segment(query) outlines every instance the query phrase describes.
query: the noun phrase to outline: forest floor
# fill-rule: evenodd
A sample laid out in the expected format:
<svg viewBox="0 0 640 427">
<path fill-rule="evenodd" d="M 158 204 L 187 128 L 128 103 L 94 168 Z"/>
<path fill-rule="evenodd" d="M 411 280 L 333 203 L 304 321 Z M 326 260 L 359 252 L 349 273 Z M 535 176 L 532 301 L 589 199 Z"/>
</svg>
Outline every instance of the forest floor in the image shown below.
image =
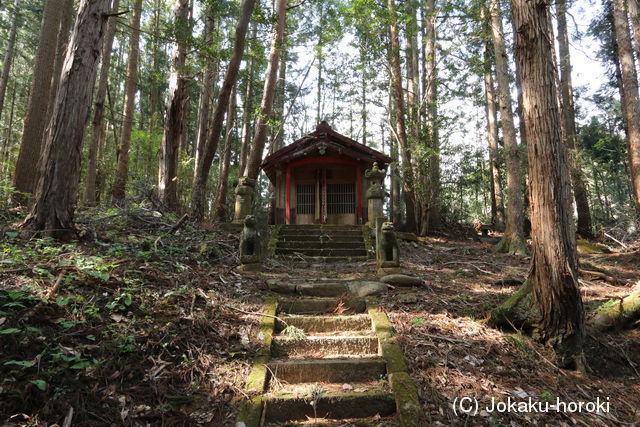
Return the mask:
<svg viewBox="0 0 640 427">
<path fill-rule="evenodd" d="M 374 263 L 337 264 L 295 263 L 269 260 L 262 276 L 237 274 L 237 236 L 211 226 L 195 227 L 186 222 L 177 228 L 178 219 L 141 208 L 125 210 L 82 211 L 77 218 L 80 240 L 66 244 L 22 236 L 16 226 L 24 212 L 4 212 L 0 222 L 0 425 L 63 425 L 66 419 L 77 425 L 232 425 L 240 402 L 247 397 L 242 386 L 259 343 L 256 337 L 260 317 L 246 313 L 259 312 L 270 276 L 295 281 L 321 277 L 375 279 Z M 442 237 L 401 244 L 404 271 L 424 279 L 424 287 L 409 289 L 396 287 L 380 299 L 392 321 L 425 409 L 435 425 L 524 425 L 533 424 L 630 425 L 640 423 L 640 329 L 605 333 L 589 332 L 586 355 L 591 371 L 588 375 L 556 368 L 551 351 L 520 332 L 491 329 L 483 321 L 491 309 L 513 292 L 527 274 L 529 258 L 492 253 L 490 244 L 471 239 Z M 605 274 L 582 276 L 582 297 L 588 309 L 607 299 L 628 294 L 640 278 L 640 252 L 581 255 L 582 266 Z M 529 400 L 547 402 L 609 402 L 608 413 L 532 412 L 491 413 L 483 408 L 497 402 Z M 478 398 L 480 410 L 476 416 L 456 415 L 453 406 L 456 398 Z"/>
</svg>

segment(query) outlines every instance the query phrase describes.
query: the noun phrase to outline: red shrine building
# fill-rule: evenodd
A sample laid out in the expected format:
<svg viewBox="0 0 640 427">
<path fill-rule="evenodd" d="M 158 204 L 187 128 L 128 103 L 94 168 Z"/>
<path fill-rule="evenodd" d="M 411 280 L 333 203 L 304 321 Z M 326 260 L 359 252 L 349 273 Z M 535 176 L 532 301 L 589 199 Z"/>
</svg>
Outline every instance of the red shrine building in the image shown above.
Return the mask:
<svg viewBox="0 0 640 427">
<path fill-rule="evenodd" d="M 325 121 L 317 126 L 316 130 L 266 157 L 262 164 L 262 168 L 275 188 L 275 224 L 362 224 L 367 221 L 366 202 L 365 196 L 369 183 L 365 176 L 365 171 L 372 168 L 375 162 L 380 169 L 386 169 L 393 159 L 334 131 Z"/>
</svg>

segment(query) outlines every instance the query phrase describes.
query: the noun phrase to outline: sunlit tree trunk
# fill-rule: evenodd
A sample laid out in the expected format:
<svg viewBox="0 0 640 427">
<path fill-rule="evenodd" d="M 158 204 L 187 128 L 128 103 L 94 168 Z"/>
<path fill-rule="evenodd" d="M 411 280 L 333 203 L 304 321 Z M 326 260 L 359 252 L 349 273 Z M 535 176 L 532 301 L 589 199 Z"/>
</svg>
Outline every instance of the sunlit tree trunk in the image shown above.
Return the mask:
<svg viewBox="0 0 640 427">
<path fill-rule="evenodd" d="M 202 156 L 196 166 L 193 182 L 191 205 L 191 215 L 193 219 L 198 220 L 204 218 L 206 201 L 206 186 L 210 170 L 218 145 L 225 115 L 228 105 L 231 92 L 236 83 L 240 65 L 244 52 L 245 40 L 247 29 L 253 8 L 256 0 L 242 0 L 240 15 L 236 29 L 233 53 L 229 63 L 210 127 L 205 149 Z"/>
<path fill-rule="evenodd" d="M 441 228 L 442 222 L 440 211 L 440 147 L 438 113 L 436 52 L 436 5 L 435 0 L 426 0 L 424 10 L 425 42 L 425 50 L 424 95 L 426 106 L 426 132 L 430 154 L 428 164 L 429 175 L 428 180 L 428 220 L 424 222 L 421 234 L 426 234 L 427 228 L 433 230 Z"/>
<path fill-rule="evenodd" d="M 65 0 L 63 5 L 57 37 L 57 43 L 50 91 L 52 95 L 49 100 L 47 112 L 47 122 L 49 121 L 53 111 L 54 105 L 56 99 L 55 95 L 58 89 L 63 63 L 65 59 L 65 52 L 69 39 L 73 23 L 73 8 L 74 0 Z"/>
<path fill-rule="evenodd" d="M 112 190 L 112 197 L 115 202 L 120 202 L 125 199 L 129 165 L 129 154 L 135 113 L 134 109 L 137 86 L 140 32 L 140 26 L 142 7 L 142 0 L 135 0 L 131 23 L 131 33 L 129 41 L 129 49 L 125 90 L 124 108 L 122 120 L 122 125 L 118 153 L 116 175 Z"/>
<path fill-rule="evenodd" d="M 0 76 L 0 117 L 1 119 L 4 108 L 5 99 L 11 68 L 13 63 L 17 33 L 17 27 L 20 14 L 20 4 L 21 0 L 14 0 L 13 9 L 13 16 L 5 53 L 2 68 L 2 73 Z"/>
<path fill-rule="evenodd" d="M 636 57 L 640 59 L 640 8 L 638 0 L 628 0 L 628 9 L 631 20 L 631 24 L 633 31 L 635 42 L 635 47 Z"/>
<path fill-rule="evenodd" d="M 506 52 L 502 20 L 502 14 L 499 0 L 489 0 L 496 72 L 496 77 L 498 90 L 503 132 L 506 166 L 508 202 L 506 216 L 506 227 L 503 237 L 496 247 L 498 251 L 516 254 L 527 254 L 527 249 L 523 234 L 523 197 L 520 167 L 520 158 L 513 117 L 513 110 L 509 84 L 508 59 Z"/>
<path fill-rule="evenodd" d="M 231 154 L 236 115 L 236 97 L 235 87 L 231 94 L 227 116 L 226 131 L 225 142 L 220 162 L 219 175 L 216 194 L 213 206 L 213 221 L 225 222 L 228 216 L 227 207 L 228 182 L 231 159 Z"/>
<path fill-rule="evenodd" d="M 17 191 L 30 194 L 34 192 L 38 177 L 38 171 L 35 166 L 38 162 L 41 152 L 44 132 L 47 125 L 46 121 L 49 101 L 51 95 L 51 87 L 56 50 L 57 33 L 59 29 L 62 12 L 65 0 L 47 0 L 44 9 L 37 51 L 34 64 L 32 85 L 24 121 L 22 138 L 19 153 L 14 172 L 14 186 Z M 15 202 L 24 203 L 28 200 L 19 193 L 15 197 Z"/>
<path fill-rule="evenodd" d="M 512 0 L 516 53 L 522 74 L 525 126 L 528 139 L 531 219 L 532 223 L 532 263 L 528 279 L 533 293 L 533 302 L 540 314 L 536 322 L 538 338 L 554 347 L 560 366 L 584 368 L 582 349 L 585 337 L 582 302 L 578 288 L 577 256 L 574 230 L 571 224 L 569 170 L 567 153 L 561 137 L 561 119 L 558 107 L 555 80 L 555 70 L 549 34 L 548 5 L 545 0 Z"/>
<path fill-rule="evenodd" d="M 205 148 L 207 140 L 211 101 L 213 96 L 214 68 L 214 61 L 209 51 L 204 51 L 205 58 L 204 65 L 205 68 L 202 74 L 202 85 L 199 98 L 198 117 L 198 125 L 196 135 L 195 164 L 198 164 Z M 213 42 L 214 25 L 213 20 L 213 8 L 212 3 L 206 10 L 203 17 L 204 21 L 204 26 L 205 42 L 207 46 L 211 45 Z"/>
<path fill-rule="evenodd" d="M 110 4 L 110 0 L 82 0 L 66 58 L 64 62 L 61 80 L 50 126 L 46 134 L 41 163 L 42 167 L 32 209 L 24 224 L 29 229 L 41 231 L 50 236 L 66 239 L 73 234 L 73 219 L 80 174 L 80 166 L 83 138 L 91 104 L 100 51 L 100 46 Z"/>
<path fill-rule="evenodd" d="M 180 0 L 177 4 L 174 12 L 175 20 L 175 38 L 169 92 L 166 108 L 166 116 L 160 154 L 160 159 L 158 175 L 158 195 L 161 202 L 170 210 L 174 211 L 178 210 L 177 184 L 178 174 L 178 157 L 181 139 L 185 131 L 185 111 L 187 107 L 187 74 L 185 69 L 187 56 L 187 45 L 190 34 L 189 15 L 189 0 Z"/>
<path fill-rule="evenodd" d="M 613 15 L 618 54 L 621 67 L 623 100 L 624 108 L 624 119 L 626 124 L 628 148 L 631 167 L 631 179 L 635 205 L 637 215 L 640 216 L 640 102 L 639 98 L 637 74 L 635 66 L 628 22 L 627 8 L 624 0 L 613 0 Z"/>
<path fill-rule="evenodd" d="M 391 67 L 391 88 L 394 100 L 395 122 L 395 136 L 397 139 L 400 147 L 399 151 L 402 159 L 403 183 L 403 188 L 405 196 L 406 214 L 406 226 L 409 231 L 416 232 L 415 204 L 416 200 L 414 188 L 415 183 L 414 174 L 412 167 L 412 158 L 406 130 L 405 117 L 405 106 L 403 93 L 402 78 L 400 59 L 400 47 L 398 31 L 395 0 L 387 0 L 387 6 L 389 14 L 389 23 L 390 45 L 389 58 Z"/>
<path fill-rule="evenodd" d="M 275 96 L 280 57 L 281 52 L 283 48 L 284 32 L 286 15 L 286 0 L 277 0 L 275 9 L 277 18 L 273 31 L 273 35 L 268 64 L 265 75 L 266 75 L 259 115 L 257 121 L 251 149 L 244 174 L 245 177 L 256 180 L 258 176 L 263 155 L 268 129 L 268 119 L 271 115 Z M 234 220 L 240 220 L 243 218 L 234 218 Z"/>
<path fill-rule="evenodd" d="M 89 206 L 93 206 L 96 201 L 96 191 L 97 157 L 98 147 L 102 146 L 106 133 L 106 124 L 104 118 L 105 103 L 108 83 L 109 73 L 111 65 L 112 50 L 116 28 L 117 18 L 109 19 L 105 36 L 104 44 L 102 50 L 102 58 L 97 91 L 95 98 L 90 147 L 89 148 L 85 186 L 84 203 Z M 112 9 L 112 13 L 118 12 L 119 4 L 120 0 L 113 0 Z"/>
<path fill-rule="evenodd" d="M 559 54 L 561 114 L 564 130 L 564 136 L 566 144 L 569 149 L 571 176 L 578 217 L 577 226 L 577 232 L 584 237 L 593 237 L 591 223 L 591 217 L 587 191 L 580 163 L 580 156 L 578 151 L 574 104 L 569 45 L 569 39 L 567 27 L 566 12 L 567 7 L 566 0 L 556 0 L 556 13 L 557 17 Z"/>
<path fill-rule="evenodd" d="M 492 221 L 494 229 L 498 231 L 504 231 L 505 224 L 504 213 L 504 206 L 502 192 L 502 185 L 498 160 L 499 155 L 498 146 L 498 129 L 496 103 L 494 85 L 491 52 L 488 39 L 484 41 L 484 79 L 486 106 L 487 128 L 487 135 L 489 150 L 489 157 L 491 180 L 491 203 Z M 489 32 L 486 36 L 490 37 Z"/>
<path fill-rule="evenodd" d="M 254 85 L 253 81 L 254 77 L 255 59 L 252 54 L 248 60 L 248 64 L 246 90 L 244 98 L 243 107 L 242 142 L 239 158 L 239 163 L 238 176 L 243 176 L 251 144 L 251 123 L 253 116 L 253 107 Z M 257 24 L 252 25 L 251 39 L 253 43 L 257 35 Z"/>
</svg>

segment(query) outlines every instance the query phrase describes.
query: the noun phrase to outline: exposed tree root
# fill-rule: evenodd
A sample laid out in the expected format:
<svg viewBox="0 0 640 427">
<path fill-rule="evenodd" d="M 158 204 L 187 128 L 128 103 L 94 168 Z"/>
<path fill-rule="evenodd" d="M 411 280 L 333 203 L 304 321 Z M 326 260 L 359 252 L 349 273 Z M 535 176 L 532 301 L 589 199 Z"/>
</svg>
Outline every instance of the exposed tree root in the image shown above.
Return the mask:
<svg viewBox="0 0 640 427">
<path fill-rule="evenodd" d="M 637 291 L 623 298 L 612 299 L 600 305 L 589 319 L 589 325 L 598 330 L 605 331 L 603 330 L 618 329 L 633 326 L 635 321 L 640 319 L 640 291 Z"/>
<path fill-rule="evenodd" d="M 532 302 L 531 284 L 527 280 L 513 295 L 491 311 L 487 323 L 493 327 L 509 327 L 527 330 L 535 329 L 535 323 L 538 313 Z M 587 316 L 587 325 L 597 330 L 621 329 L 628 327 L 635 327 L 640 317 L 640 291 L 637 291 L 623 298 L 612 299 L 602 304 Z"/>
<path fill-rule="evenodd" d="M 526 242 L 523 237 L 517 235 L 517 233 L 505 233 L 501 240 L 498 242 L 494 248 L 496 252 L 505 253 L 513 255 L 520 255 L 525 256 L 529 255 L 529 251 Z"/>
</svg>

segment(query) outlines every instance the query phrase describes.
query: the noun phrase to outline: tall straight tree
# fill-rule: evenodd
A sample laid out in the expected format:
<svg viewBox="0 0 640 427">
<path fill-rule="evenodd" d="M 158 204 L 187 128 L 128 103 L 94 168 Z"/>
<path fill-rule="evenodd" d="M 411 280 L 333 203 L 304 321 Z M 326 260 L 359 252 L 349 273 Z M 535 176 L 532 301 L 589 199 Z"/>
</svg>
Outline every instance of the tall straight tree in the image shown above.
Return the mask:
<svg viewBox="0 0 640 427">
<path fill-rule="evenodd" d="M 199 98 L 198 115 L 198 123 L 196 135 L 195 164 L 199 162 L 205 148 L 207 137 L 211 102 L 213 94 L 214 68 L 214 62 L 210 50 L 206 49 L 200 54 L 204 56 L 204 69 L 202 73 L 202 84 Z M 209 3 L 208 7 L 205 9 L 203 18 L 204 22 L 204 38 L 206 46 L 212 46 L 214 38 L 214 3 Z"/>
<path fill-rule="evenodd" d="M 426 234 L 427 229 L 439 229 L 442 222 L 440 211 L 440 154 L 437 85 L 436 34 L 436 0 L 425 0 L 423 11 L 423 23 L 425 30 L 423 41 L 424 47 L 424 75 L 423 82 L 424 102 L 426 106 L 425 129 L 429 155 L 428 168 L 429 168 L 428 187 L 428 218 L 422 226 L 421 234 Z"/>
<path fill-rule="evenodd" d="M 278 80 L 278 75 L 280 56 L 283 47 L 284 33 L 286 17 L 286 0 L 277 0 L 275 5 L 276 21 L 274 25 L 272 41 L 261 103 L 259 116 L 256 125 L 251 149 L 243 176 L 251 179 L 256 180 L 258 176 L 262 159 L 267 136 L 268 124 L 268 120 L 271 116 Z M 240 221 L 245 218 L 234 218 L 235 221 Z"/>
<path fill-rule="evenodd" d="M 414 188 L 415 180 L 415 176 L 412 165 L 412 156 L 406 130 L 405 109 L 400 58 L 400 47 L 395 0 L 387 0 L 387 8 L 389 16 L 389 35 L 390 39 L 389 52 L 391 79 L 391 92 L 394 103 L 395 123 L 395 133 L 400 149 L 400 153 L 402 160 L 403 182 L 403 190 L 405 195 L 406 217 L 406 225 L 408 230 L 416 232 L 416 218 L 415 214 L 416 198 Z"/>
<path fill-rule="evenodd" d="M 506 51 L 502 21 L 501 5 L 499 0 L 488 0 L 490 13 L 496 70 L 496 74 L 502 123 L 506 165 L 508 205 L 506 215 L 506 227 L 503 237 L 496 247 L 497 251 L 515 254 L 527 254 L 527 248 L 523 233 L 523 199 L 520 157 L 513 117 L 513 109 L 509 83 L 508 59 Z"/>
<path fill-rule="evenodd" d="M 226 127 L 226 132 L 225 141 L 219 167 L 219 174 L 217 188 L 212 210 L 213 221 L 223 222 L 227 220 L 227 204 L 228 182 L 230 167 L 231 154 L 236 115 L 236 96 L 234 88 L 231 95 L 227 114 Z"/>
<path fill-rule="evenodd" d="M 191 215 L 193 219 L 198 220 L 203 218 L 205 213 L 206 195 L 207 182 L 211 166 L 218 147 L 223 125 L 224 118 L 228 105 L 232 90 L 236 83 L 240 66 L 244 52 L 246 34 L 251 15 L 255 4 L 255 0 L 243 0 L 240 9 L 240 14 L 236 28 L 233 53 L 228 66 L 210 126 L 206 144 L 203 154 L 196 165 L 193 182 L 191 205 Z"/>
<path fill-rule="evenodd" d="M 580 163 L 580 156 L 577 150 L 577 137 L 571 71 L 572 71 L 569 47 L 569 39 L 567 27 L 567 0 L 556 0 L 556 13 L 557 17 L 559 56 L 561 113 L 564 131 L 563 135 L 569 152 L 571 175 L 578 217 L 577 226 L 577 232 L 584 237 L 593 237 L 591 222 L 591 217 L 588 196 Z"/>
<path fill-rule="evenodd" d="M 53 69 L 52 79 L 50 91 L 52 95 L 49 100 L 47 112 L 47 122 L 49 121 L 54 107 L 54 103 L 56 99 L 55 95 L 58 89 L 63 63 L 65 59 L 65 53 L 69 39 L 73 23 L 73 10 L 74 0 L 64 0 L 63 9 L 61 12 L 59 27 L 57 35 L 57 41 L 55 59 Z"/>
<path fill-rule="evenodd" d="M 484 43 L 484 79 L 486 106 L 487 126 L 487 135 L 489 150 L 489 157 L 491 180 L 491 206 L 493 227 L 498 231 L 504 231 L 505 224 L 504 217 L 504 206 L 502 194 L 502 184 L 498 162 L 498 126 L 495 94 L 491 50 L 489 43 L 490 34 L 487 27 Z M 483 17 L 487 15 L 486 9 L 483 9 Z"/>
<path fill-rule="evenodd" d="M 18 158 L 16 162 L 14 176 L 14 186 L 17 191 L 30 194 L 34 192 L 38 180 L 36 165 L 41 153 L 44 132 L 47 125 L 47 114 L 49 102 L 51 96 L 51 85 L 55 59 L 57 35 L 59 29 L 62 12 L 65 0 L 47 0 L 44 9 L 43 16 L 35 62 L 29 100 L 24 121 L 22 138 Z M 17 202 L 23 203 L 27 200 L 18 193 L 15 198 Z"/>
<path fill-rule="evenodd" d="M 571 224 L 569 171 L 567 153 L 561 137 L 561 119 L 558 107 L 555 79 L 556 72 L 552 51 L 553 39 L 549 38 L 549 6 L 547 0 L 511 0 L 514 27 L 516 56 L 522 75 L 525 126 L 528 139 L 528 147 L 532 233 L 532 260 L 528 280 L 531 286 L 534 304 L 538 311 L 537 330 L 539 339 L 553 346 L 561 366 L 583 368 L 583 355 L 582 350 L 585 337 L 583 308 L 578 286 L 578 271 L 574 229 Z"/>
<path fill-rule="evenodd" d="M 131 33 L 129 41 L 129 47 L 127 67 L 127 74 L 125 86 L 125 92 L 124 107 L 117 163 L 116 174 L 111 193 L 114 202 L 122 202 L 125 198 L 126 184 L 128 179 L 129 155 L 134 118 L 135 95 L 137 90 L 138 63 L 139 59 L 140 26 L 142 7 L 142 0 L 135 0 L 131 22 Z"/>
<path fill-rule="evenodd" d="M 627 8 L 624 0 L 612 0 L 615 35 L 622 76 L 622 95 L 624 119 L 626 125 L 628 149 L 630 158 L 632 188 L 637 216 L 640 217 L 640 104 L 637 75 L 634 59 L 628 21 Z"/>
<path fill-rule="evenodd" d="M 177 185 L 178 161 L 178 156 L 181 138 L 185 130 L 185 123 L 184 123 L 187 98 L 187 74 L 186 69 L 187 45 L 191 30 L 189 23 L 189 0 L 180 0 L 177 4 L 174 12 L 175 20 L 174 24 L 175 30 L 175 39 L 169 90 L 166 109 L 167 113 L 165 121 L 163 138 L 161 143 L 160 160 L 158 176 L 158 193 L 160 201 L 166 205 L 168 209 L 174 211 L 178 209 Z"/>
<path fill-rule="evenodd" d="M 89 114 L 97 71 L 100 47 L 110 5 L 110 0 L 82 0 L 64 63 L 50 128 L 48 128 L 42 153 L 41 170 L 33 207 L 24 224 L 29 229 L 44 231 L 46 235 L 64 239 L 74 234 L 73 218 L 79 181 L 83 136 Z"/>
<path fill-rule="evenodd" d="M 246 163 L 250 149 L 251 139 L 251 123 L 253 116 L 254 79 L 255 59 L 253 53 L 248 60 L 246 79 L 246 89 L 243 107 L 242 142 L 239 158 L 239 163 L 238 176 L 243 176 L 246 167 Z M 257 25 L 253 23 L 251 35 L 251 40 L 255 42 L 257 34 Z"/>
<path fill-rule="evenodd" d="M 96 201 L 97 156 L 98 147 L 102 146 L 106 133 L 106 124 L 104 118 L 105 104 L 112 53 L 113 44 L 116 30 L 117 19 L 113 18 L 108 22 L 102 50 L 102 56 L 100 72 L 97 91 L 94 104 L 94 112 L 92 124 L 91 141 L 88 154 L 87 169 L 85 184 L 84 203 L 89 206 L 93 206 Z M 119 6 L 120 0 L 113 0 L 112 5 L 112 13 L 117 13 Z"/>
<path fill-rule="evenodd" d="M 2 72 L 0 76 L 0 119 L 4 109 L 4 105 L 11 67 L 13 63 L 17 33 L 18 22 L 20 18 L 20 0 L 14 0 L 13 9 L 13 16 L 5 53 L 3 61 Z"/>
</svg>

